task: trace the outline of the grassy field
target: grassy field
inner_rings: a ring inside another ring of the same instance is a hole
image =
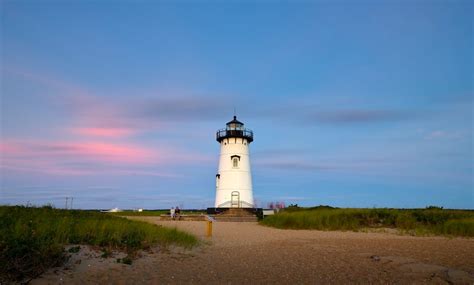
[[[306,229],[329,230],[345,230],[358,231],[370,228],[396,228],[406,233],[418,235],[428,235],[432,234],[439,235],[455,236],[474,237],[474,211],[462,210],[446,210],[438,208],[416,209],[343,209],[327,207],[301,208],[297,207],[290,207],[273,216],[265,217],[261,222],[261,224],[278,228],[287,229]]]
[[[21,281],[36,277],[49,268],[61,264],[67,259],[63,245],[74,244],[92,245],[108,249],[119,249],[132,253],[139,249],[144,249],[153,245],[160,245],[164,246],[172,244],[185,247],[191,247],[197,244],[198,240],[194,236],[172,229],[158,226],[143,222],[133,221],[94,211],[66,210],[61,210],[50,207],[43,207],[39,208],[16,206],[0,206],[0,285],[6,281]]]

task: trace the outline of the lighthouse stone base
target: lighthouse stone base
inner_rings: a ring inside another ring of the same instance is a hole
[[[263,212],[262,208],[217,208],[207,208],[207,214],[213,216],[217,221],[242,222],[255,222],[259,219],[263,218]]]

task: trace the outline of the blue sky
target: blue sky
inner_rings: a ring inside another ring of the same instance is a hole
[[[261,207],[274,200],[308,206],[323,204],[344,207],[420,207],[436,205],[452,208],[474,208],[473,165],[473,5],[467,1],[322,1],[293,3],[273,2],[240,2],[68,1],[2,1],[1,6],[1,204],[50,203],[62,207],[66,197],[73,197],[76,208],[165,208],[177,205],[188,209],[213,206],[219,147],[214,133],[232,118],[234,106],[240,119],[256,134],[251,150],[255,199]]]

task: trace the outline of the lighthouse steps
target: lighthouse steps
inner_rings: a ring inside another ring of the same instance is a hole
[[[214,216],[215,220],[218,222],[257,222],[258,220],[259,219],[255,216],[244,217],[228,216],[230,217],[222,216]]]
[[[215,220],[221,222],[258,222],[257,214],[259,209],[251,208],[208,208],[208,213],[212,215]]]
[[[241,217],[256,216],[254,212],[252,211],[255,209],[249,208],[227,208],[221,215],[221,216],[234,217]]]

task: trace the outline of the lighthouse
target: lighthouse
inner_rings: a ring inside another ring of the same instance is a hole
[[[216,132],[216,139],[220,146],[220,153],[218,171],[216,175],[216,191],[215,208],[255,208],[252,189],[252,182],[249,149],[249,145],[253,140],[253,132],[245,128],[243,123],[237,120],[235,115],[232,120],[227,123],[225,129],[221,129]]]

